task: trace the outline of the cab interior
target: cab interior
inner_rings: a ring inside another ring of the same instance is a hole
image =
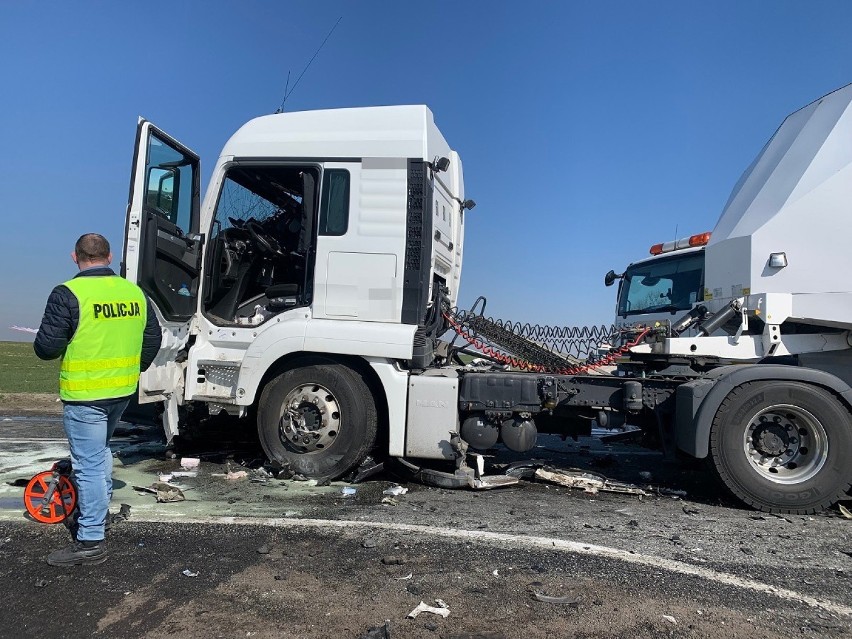
[[[319,177],[319,167],[303,165],[267,165],[249,166],[237,165],[227,171],[220,191],[210,235],[206,260],[203,307],[205,315],[218,325],[257,325],[286,310],[310,304],[312,292],[312,262],[315,232],[314,225]]]

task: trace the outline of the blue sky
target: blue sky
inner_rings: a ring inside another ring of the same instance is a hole
[[[646,255],[652,243],[712,229],[733,185],[787,113],[852,80],[852,2],[646,2],[445,2],[323,2],[5,3],[0,8],[0,194],[0,269],[1,273],[0,339],[29,339],[8,325],[37,326],[50,289],[76,272],[68,254],[80,233],[97,230],[110,238],[119,261],[137,115],[149,119],[201,155],[204,187],[223,143],[247,119],[274,111],[282,100],[288,71],[293,82],[339,17],[343,19],[288,101],[287,110],[394,104],[427,103],[440,128],[464,161],[466,192],[478,205],[468,216],[461,302],[467,306],[479,295],[487,295],[489,313],[509,319],[564,324],[611,323],[615,289],[602,286],[604,272]]]

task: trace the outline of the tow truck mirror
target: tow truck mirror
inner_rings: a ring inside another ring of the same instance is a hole
[[[614,272],[614,270],[610,270],[605,276],[605,286],[609,287],[613,284],[615,280],[620,278],[624,275],[619,275]]]

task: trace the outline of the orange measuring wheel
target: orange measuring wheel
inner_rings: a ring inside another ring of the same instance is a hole
[[[25,489],[24,498],[26,510],[36,521],[48,524],[54,524],[62,522],[75,508],[77,501],[77,493],[74,485],[67,476],[62,475],[55,471],[45,471],[35,475],[28,483]]]

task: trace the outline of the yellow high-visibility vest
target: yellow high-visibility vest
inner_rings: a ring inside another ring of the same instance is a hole
[[[79,323],[62,359],[59,384],[61,400],[70,401],[98,400],[125,397],[135,392],[140,372],[140,358],[144,330],[147,319],[147,307],[144,295],[138,286],[119,276],[88,276],[75,278],[64,283],[77,299],[79,306]]]

